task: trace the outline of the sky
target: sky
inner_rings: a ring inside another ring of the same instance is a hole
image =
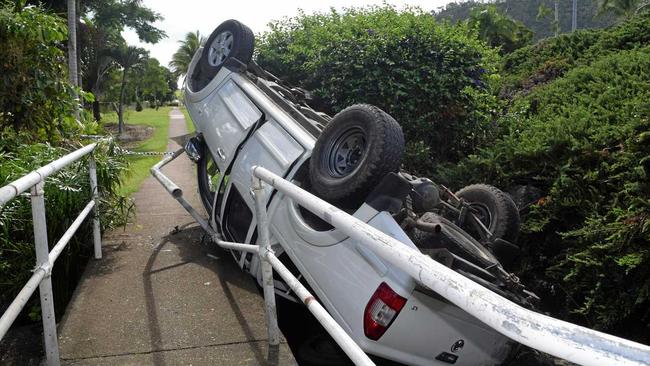
[[[178,41],[184,39],[186,33],[198,30],[206,37],[222,22],[229,19],[235,19],[241,21],[249,27],[257,34],[268,30],[267,25],[270,21],[296,15],[299,8],[309,14],[318,11],[326,11],[331,7],[338,9],[346,7],[388,3],[399,8],[406,6],[418,6],[427,11],[436,9],[453,1],[447,0],[298,0],[271,0],[265,1],[250,0],[143,0],[144,4],[163,16],[164,20],[154,24],[167,33],[167,38],[154,45],[141,43],[133,30],[124,30],[123,35],[129,44],[143,47],[150,51],[150,55],[158,59],[162,65],[167,66],[173,54],[179,46]]]

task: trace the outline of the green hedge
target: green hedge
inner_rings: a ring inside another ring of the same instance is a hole
[[[524,234],[519,240],[525,251],[522,278],[542,296],[544,307],[554,315],[571,319],[592,327],[609,330],[648,343],[650,339],[650,213],[650,52],[650,45],[637,49],[610,53],[588,65],[576,67],[557,80],[534,89],[528,95],[516,99],[507,114],[499,120],[507,132],[495,142],[461,164],[456,176],[468,181],[486,181],[505,187],[521,184],[535,186],[545,194],[524,217]]]
[[[330,112],[337,112],[354,103],[368,103],[377,105],[397,119],[403,127],[408,143],[406,165],[412,171],[431,174],[438,161],[455,161],[474,150],[488,136],[493,111],[497,110],[498,102],[488,89],[497,77],[494,73],[498,65],[498,53],[477,39],[476,34],[465,25],[439,24],[430,14],[415,8],[399,11],[385,4],[380,7],[357,8],[312,15],[301,14],[297,17],[272,23],[270,31],[262,36],[257,47],[257,62],[280,78],[314,91]]]
[[[528,90],[538,84],[555,79],[574,67],[587,64],[609,53],[641,47],[650,41],[650,13],[646,12],[627,22],[622,23],[607,30],[580,30],[574,33],[563,34],[555,38],[550,38],[543,40],[536,44],[519,49],[504,57],[502,71],[502,95],[511,96],[522,89]]]
[[[67,37],[65,19],[33,6],[20,9],[22,2],[0,1],[0,48],[2,52],[0,63],[0,181],[0,187],[82,146],[78,133],[95,133],[98,126],[94,123],[78,124],[73,115],[75,105],[73,89],[67,80],[66,58],[62,46]],[[17,293],[31,275],[35,264],[31,210],[29,195],[24,193],[0,208],[0,312]],[[49,244],[53,246],[90,199],[90,193],[87,163],[85,159],[46,179],[45,195]],[[103,230],[125,224],[132,203],[116,194],[121,175],[126,168],[124,159],[112,144],[102,144],[94,153],[98,169],[98,179],[102,192],[101,214]],[[86,220],[55,265],[53,279],[57,312],[62,312],[85,265],[92,241],[89,220]],[[40,314],[26,309],[33,315]]]
[[[0,48],[2,52],[2,60],[0,64],[0,76],[2,80],[0,87],[0,138],[5,145],[12,143],[19,144],[28,141],[58,141],[66,131],[71,132],[78,127],[74,121],[73,112],[74,106],[73,89],[67,80],[66,56],[61,47],[67,38],[67,28],[63,18],[48,13],[38,7],[27,7],[21,10],[15,10],[13,3],[0,2]]]

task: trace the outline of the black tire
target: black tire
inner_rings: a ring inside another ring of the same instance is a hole
[[[201,157],[197,163],[197,173],[199,194],[203,205],[209,215],[211,215],[214,198],[217,193],[218,189],[215,184],[218,178],[219,170],[206,144],[202,144]]]
[[[370,191],[389,173],[398,171],[404,151],[404,139],[401,127],[392,117],[377,107],[365,104],[358,104],[347,108],[336,115],[326,126],[317,140],[311,157],[309,173],[312,188],[315,194],[328,201],[351,207],[361,203]]]
[[[519,232],[520,222],[520,218],[517,207],[511,197],[494,186],[483,184],[476,184],[465,187],[456,193],[458,197],[463,199],[469,203],[471,207],[480,213],[476,215],[481,221],[492,233],[494,238],[499,238],[512,243],[516,242]],[[467,219],[462,228],[472,235],[476,239],[480,241],[480,236],[472,226],[472,225]]]
[[[239,21],[233,20],[227,20],[219,25],[212,33],[206,42],[195,72],[193,77],[199,90],[206,86],[214,77],[229,58],[235,58],[247,65],[252,58],[254,47],[254,35],[251,29]],[[217,46],[223,46],[226,48],[221,48]],[[222,35],[224,38],[222,43]]]

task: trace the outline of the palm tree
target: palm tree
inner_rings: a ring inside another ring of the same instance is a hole
[[[124,103],[127,80],[127,75],[130,69],[142,63],[147,59],[148,53],[145,49],[133,46],[125,46],[112,49],[110,53],[114,61],[122,68],[122,72],[118,108],[118,134],[123,133],[123,124],[124,126],[123,115]]]
[[[502,53],[508,53],[529,43],[532,38],[532,32],[521,23],[500,12],[494,4],[489,4],[475,7],[471,9],[470,16],[468,22],[470,26],[478,31],[479,38],[483,40],[492,47],[500,47]]]
[[[181,45],[173,55],[172,60],[169,64],[171,70],[177,78],[178,77],[185,75],[188,69],[194,55],[205,38],[200,35],[199,31],[187,33],[184,40],[178,41]]]
[[[554,0],[554,9],[549,8],[544,3],[540,4],[536,18],[538,20],[540,20],[551,16],[551,13],[553,13],[553,19],[551,22],[551,27],[554,33],[555,38],[559,35],[559,0]]]
[[[611,11],[619,17],[624,19],[628,19],[640,12],[649,8],[650,8],[650,0],[598,0],[598,15]]]

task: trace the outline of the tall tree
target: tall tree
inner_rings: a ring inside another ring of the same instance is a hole
[[[508,53],[529,43],[532,39],[532,32],[520,22],[509,17],[503,13],[493,4],[483,5],[473,8],[470,14],[469,25],[477,30],[480,38],[487,42],[491,47],[500,47],[502,53]]]
[[[538,8],[538,12],[536,18],[538,20],[549,17],[553,12],[553,19],[551,22],[551,28],[555,37],[559,36],[559,0],[554,0],[554,8],[553,10],[542,3]]]
[[[119,47],[111,51],[111,56],[116,63],[122,68],[121,76],[120,89],[118,104],[118,134],[122,134],[124,123],[123,116],[125,97],[127,82],[127,75],[132,68],[144,62],[147,58],[148,52],[142,48],[131,46]]]
[[[601,15],[605,13],[610,11],[617,15],[620,18],[624,19],[628,19],[640,12],[646,10],[650,9],[650,0],[598,0],[598,15]]]
[[[178,41],[181,45],[176,52],[172,55],[172,59],[169,65],[171,70],[177,78],[185,75],[188,69],[194,55],[205,38],[200,35],[199,31],[187,33],[184,40]]]

